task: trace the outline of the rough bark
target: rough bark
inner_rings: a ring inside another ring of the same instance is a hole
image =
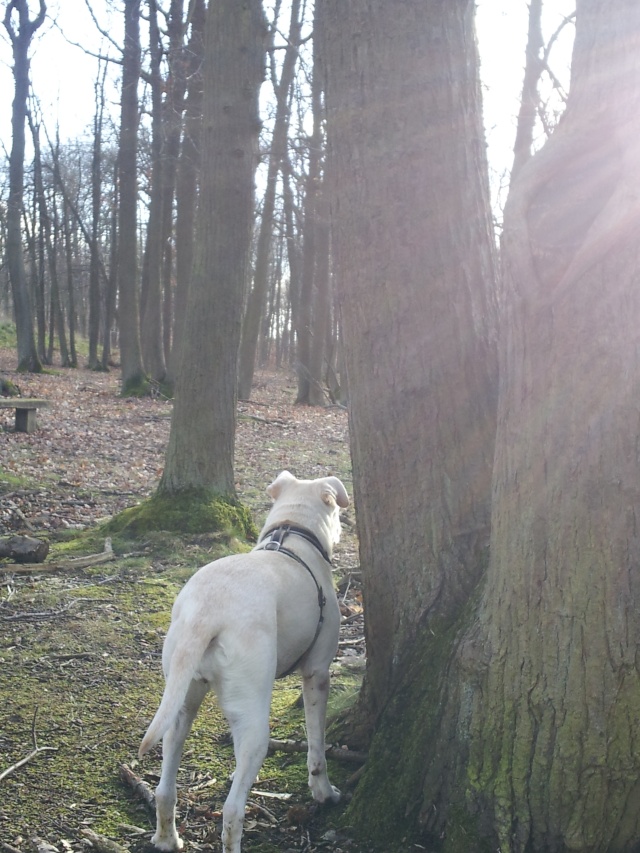
[[[636,517],[640,499],[640,458],[637,451],[640,352],[637,232],[640,226],[639,179],[640,59],[636,47],[640,32],[640,7],[631,0],[582,0],[578,5],[571,89],[565,115],[546,146],[524,165],[512,187],[504,217],[505,320],[500,348],[500,390],[492,520],[491,560],[476,623],[459,650],[455,696],[463,698],[451,726],[466,742],[462,792],[502,851],[635,851],[640,834],[640,755],[637,748],[640,714],[640,678],[636,659],[640,634],[640,542]]]
[[[417,0],[401,5],[365,0],[345,4],[332,0],[321,7],[332,196],[332,234],[348,384],[355,499],[363,567],[368,661],[361,705],[369,724],[379,721],[419,642],[439,620],[456,617],[481,574],[483,548],[488,538],[495,399],[495,357],[490,338],[493,318],[490,297],[494,281],[493,240],[489,211],[472,2],[460,0],[425,5]],[[375,821],[393,820],[405,810],[392,771],[371,781],[386,804],[375,810]],[[405,732],[401,715],[392,725]],[[403,749],[392,760],[401,766]]]
[[[185,333],[176,381],[174,410],[164,472],[159,488],[161,493],[203,489],[225,496],[235,496],[234,461],[237,391],[237,360],[244,296],[249,269],[249,253],[253,217],[254,185],[259,127],[258,94],[263,79],[266,30],[260,0],[221,0],[209,6],[206,23],[201,183],[194,260],[185,320]]]
[[[49,544],[42,540],[27,536],[15,535],[8,538],[0,540],[0,559],[11,559],[18,563],[40,563],[44,561],[49,551]]]

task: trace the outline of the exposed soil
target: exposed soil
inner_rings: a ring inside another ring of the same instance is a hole
[[[212,536],[180,537],[156,534],[138,542],[114,542],[115,560],[91,567],[74,569],[69,557],[103,550],[100,522],[153,492],[162,471],[172,405],[164,399],[120,399],[117,370],[107,374],[56,368],[43,375],[15,375],[15,352],[0,349],[0,371],[20,386],[23,396],[44,397],[52,404],[38,413],[39,428],[33,434],[14,433],[14,411],[0,410],[0,534],[24,533],[50,541],[51,549],[46,563],[25,573],[9,562],[0,562],[0,850],[60,853],[92,849],[87,833],[94,832],[136,853],[147,850],[154,821],[143,803],[118,775],[124,763],[153,788],[161,764],[158,750],[140,766],[135,759],[138,743],[162,693],[160,652],[172,602],[179,588],[198,566],[239,546]],[[290,375],[261,373],[252,400],[239,406],[236,470],[238,494],[260,525],[269,504],[264,488],[284,467],[304,478],[336,473],[352,493],[346,415],[341,408],[294,407],[295,379]],[[306,791],[305,755],[277,753],[267,758],[248,811],[243,849],[250,853],[275,851],[362,850],[343,831],[332,827],[343,809],[316,810]],[[213,700],[204,705],[185,750],[180,777],[179,819],[187,850],[219,851],[220,812],[234,763],[225,724]],[[365,659],[353,509],[344,514],[343,539],[335,553],[336,582],[344,619],[340,653],[333,667],[333,712],[354,699]],[[277,683],[272,710],[272,737],[302,740],[304,732],[298,679],[294,676]],[[355,766],[331,760],[332,781],[347,792]],[[53,563],[62,565],[57,571],[45,571]]]

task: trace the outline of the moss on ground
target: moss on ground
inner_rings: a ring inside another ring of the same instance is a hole
[[[57,845],[61,839],[80,840],[83,825],[140,853],[148,849],[148,837],[127,834],[126,825],[152,831],[154,821],[119,779],[119,764],[127,763],[153,787],[157,782],[161,761],[158,747],[140,765],[136,758],[138,744],[158,704],[163,688],[160,655],[173,601],[187,577],[204,561],[228,552],[228,546],[206,537],[196,542],[180,539],[173,555],[165,551],[127,558],[72,574],[14,576],[10,600],[3,594],[0,656],[0,772],[32,751],[34,732],[40,747],[49,747],[3,780],[3,801],[0,810],[0,838],[20,848],[21,840],[37,836]],[[212,696],[206,698],[184,752],[179,781],[178,817],[186,820],[186,839],[196,843],[218,843],[219,817],[233,768],[233,749],[223,717]],[[249,810],[243,849],[250,853],[271,853],[296,846],[307,829],[284,818],[290,806],[299,804],[304,816],[316,819],[307,788],[306,755],[274,754],[265,760],[257,787],[271,792],[292,794],[291,801],[263,800],[264,806],[279,817],[275,825],[258,810]],[[271,716],[273,737],[300,739],[305,737],[299,678],[294,675],[275,684]],[[332,780],[339,788],[354,769],[333,765]],[[67,552],[67,543],[53,545],[54,559]],[[355,681],[347,679],[347,692],[355,690]]]
[[[103,526],[102,530],[108,534],[122,534],[128,537],[139,537],[152,532],[166,531],[190,535],[206,533],[216,533],[222,536],[253,540],[257,539],[257,530],[249,510],[238,501],[233,500],[201,490],[189,490],[171,495],[157,493],[138,505],[124,510]]]

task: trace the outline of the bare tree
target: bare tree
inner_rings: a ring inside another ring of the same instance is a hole
[[[21,222],[23,206],[24,182],[25,130],[29,87],[29,48],[34,34],[44,21],[46,12],[46,0],[40,0],[38,15],[30,20],[27,0],[9,0],[4,17],[4,25],[9,35],[13,48],[15,92],[12,110],[12,144],[9,166],[9,195],[7,209],[7,258],[12,289],[16,322],[19,370],[39,372],[43,369],[36,349],[31,304],[24,265]]]
[[[140,0],[125,0],[124,7],[125,28],[122,77],[120,138],[118,164],[119,199],[117,272],[119,300],[118,313],[122,375],[121,380],[122,394],[138,391],[147,386],[142,357],[139,328],[137,225],[138,186],[137,173],[138,128],[139,122],[138,85],[140,74]]]
[[[239,359],[239,395],[241,399],[249,399],[255,364],[259,331],[265,309],[277,183],[282,166],[286,158],[287,136],[289,124],[291,88],[298,55],[298,46],[302,24],[300,0],[292,0],[288,38],[280,78],[274,82],[274,92],[276,100],[276,113],[268,167],[267,180],[263,202],[257,248],[253,286],[249,295],[245,315]]]
[[[249,254],[254,206],[254,185],[259,127],[258,96],[264,73],[266,29],[260,0],[219,0],[208,7],[206,29],[201,180],[194,261],[185,316],[185,336],[182,342],[175,391],[175,402],[163,476],[159,488],[160,493],[195,490],[235,499],[234,460],[237,391],[237,360],[244,294],[249,271]]]

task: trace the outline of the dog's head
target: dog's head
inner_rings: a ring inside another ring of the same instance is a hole
[[[349,499],[344,485],[338,478],[333,476],[309,480],[300,480],[285,469],[267,488],[267,492],[274,502],[265,522],[264,530],[271,529],[276,524],[294,524],[308,529],[324,541],[330,554],[333,545],[339,541],[341,532],[339,510],[349,505]]]

